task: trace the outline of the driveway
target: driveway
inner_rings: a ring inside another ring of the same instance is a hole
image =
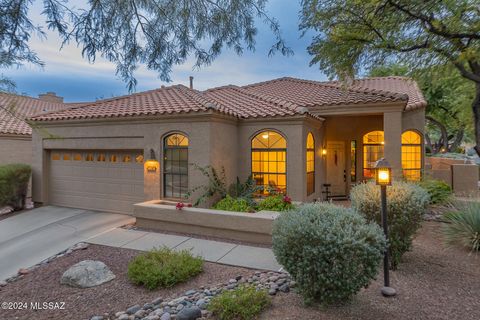
[[[123,225],[134,222],[134,217],[124,215],[52,206],[46,206],[21,213],[21,214],[0,221],[0,281],[16,274],[19,268],[24,268],[32,266],[51,256],[56,254],[79,242],[84,241]]]

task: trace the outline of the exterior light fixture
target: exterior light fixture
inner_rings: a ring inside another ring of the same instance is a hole
[[[147,173],[155,173],[158,171],[159,167],[159,163],[156,159],[154,150],[152,149],[150,149],[150,155],[149,159],[145,162],[145,168]]]
[[[327,154],[327,150],[324,146],[321,151],[322,156],[326,156]]]
[[[391,171],[391,167],[389,163],[386,159],[382,158],[376,162],[375,167],[375,176],[376,184],[381,186],[381,202],[382,224],[385,236],[388,244],[388,235],[387,212],[387,197],[386,188],[392,184]],[[388,249],[386,249],[384,253],[384,285],[381,290],[382,295],[386,297],[396,296],[396,290],[390,286],[389,271]]]

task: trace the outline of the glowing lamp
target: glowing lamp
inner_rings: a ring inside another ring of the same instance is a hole
[[[375,167],[375,176],[376,184],[379,185],[385,186],[389,186],[392,184],[391,171],[392,170],[390,165],[386,159],[382,158],[376,162]]]
[[[152,149],[150,149],[150,158],[145,162],[144,166],[147,173],[155,173],[158,171],[159,167],[159,163],[156,159],[154,150]]]
[[[325,148],[324,147],[321,151],[321,153],[323,156],[327,155],[327,149]]]

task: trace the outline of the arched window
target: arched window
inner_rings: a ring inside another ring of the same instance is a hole
[[[168,198],[181,198],[185,196],[188,190],[188,150],[189,140],[185,135],[178,133],[174,133],[164,138],[164,175],[163,179],[164,185],[164,196]]]
[[[363,136],[363,174],[364,178],[374,178],[374,168],[376,161],[384,156],[384,131],[373,131],[368,133]]]
[[[267,194],[273,189],[278,192],[285,193],[286,191],[286,141],[284,137],[278,133],[273,131],[263,131],[254,137],[251,142],[252,176],[256,183],[258,185],[263,187],[263,193]]]
[[[402,135],[402,165],[403,175],[406,180],[418,181],[421,177],[422,151],[422,143],[420,134],[414,131],[405,131]]]
[[[310,131],[307,136],[306,147],[306,162],[307,184],[307,195],[309,195],[315,192],[315,143],[313,135]]]

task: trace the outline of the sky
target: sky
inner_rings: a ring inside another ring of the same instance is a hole
[[[158,88],[163,85],[181,84],[188,85],[190,76],[194,76],[194,88],[200,90],[229,84],[242,85],[287,76],[315,80],[326,80],[325,76],[316,65],[309,67],[311,56],[306,51],[313,34],[308,34],[303,37],[298,29],[298,13],[300,9],[300,0],[270,0],[266,10],[279,21],[283,35],[288,46],[293,49],[295,55],[287,57],[278,53],[272,57],[268,56],[269,47],[274,43],[274,37],[268,26],[259,21],[257,24],[258,32],[256,39],[257,44],[254,52],[246,50],[240,57],[231,51],[226,50],[210,65],[194,71],[191,61],[173,68],[171,76],[172,82],[166,83],[159,80],[157,74],[142,67],[136,72],[137,83],[136,92]],[[61,41],[54,33],[48,33],[47,39],[32,38],[30,42],[31,47],[45,63],[44,68],[28,65],[13,69],[1,70],[3,74],[15,81],[18,93],[36,97],[41,93],[52,91],[65,98],[65,102],[92,101],[98,99],[128,94],[126,84],[115,75],[115,65],[99,57],[93,65],[81,56],[81,49],[74,44],[65,45],[60,52]],[[30,13],[35,23],[42,25],[45,19],[41,14],[41,1],[36,1]]]

